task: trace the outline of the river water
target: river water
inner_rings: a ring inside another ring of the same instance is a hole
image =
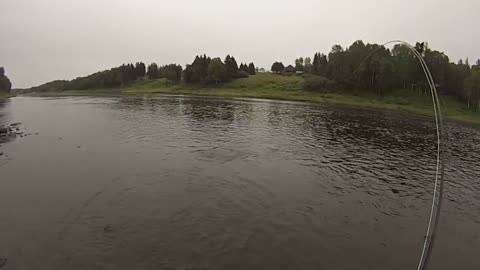
[[[179,97],[79,97],[57,98],[18,97],[0,102],[0,126],[19,121],[21,131],[32,135],[3,141],[0,146],[0,211],[0,269],[329,269],[415,269],[421,250],[432,193],[435,165],[435,129],[431,119],[419,119],[386,112],[321,106],[312,104],[255,100]],[[448,139],[445,198],[441,220],[430,269],[480,269],[480,132],[476,127],[448,124],[447,131]]]

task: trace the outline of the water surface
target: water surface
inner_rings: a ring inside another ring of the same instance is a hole
[[[0,258],[8,258],[4,269],[326,269],[415,269],[421,249],[431,196],[435,166],[435,129],[432,121],[377,111],[334,108],[302,103],[231,99],[174,97],[136,97],[102,98],[96,97],[50,98],[17,97],[0,103],[0,125],[21,121],[21,130],[32,135],[0,143],[0,214]],[[439,233],[431,262],[432,269],[480,269],[480,164],[480,133],[476,128],[448,124],[447,190]]]

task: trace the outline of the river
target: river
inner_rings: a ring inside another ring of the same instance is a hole
[[[320,106],[315,104],[259,100],[157,96],[153,97],[18,97],[0,102],[0,125],[21,121],[20,130],[31,135],[1,142],[0,161],[0,259],[4,260],[2,269],[191,269],[416,269],[423,241],[432,192],[435,168],[435,128],[432,120],[379,111]],[[431,263],[431,269],[480,269],[480,129],[450,123],[446,128],[448,140],[446,160],[446,192],[442,215]]]

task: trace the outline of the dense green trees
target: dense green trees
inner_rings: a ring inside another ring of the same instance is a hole
[[[152,80],[155,79],[159,79],[161,76],[159,68],[157,64],[156,63],[152,63],[148,66],[146,74],[148,78],[148,79]]]
[[[182,68],[180,65],[174,64],[169,64],[160,68],[161,72],[161,77],[164,77],[167,81],[176,83],[180,81],[182,77]]]
[[[9,79],[5,74],[5,69],[2,67],[0,67],[0,91],[6,92],[10,92],[11,90],[12,85]]]
[[[467,107],[470,109],[480,110],[480,69],[472,69],[469,76],[465,78],[464,83],[463,99],[467,101]]]
[[[240,70],[244,72],[248,73],[249,69],[248,70],[248,65],[243,63],[241,63],[240,66]]]
[[[215,58],[210,61],[208,68],[208,77],[207,82],[215,82],[215,84],[226,81],[228,78],[228,72],[226,66],[221,60],[220,58]]]
[[[298,71],[304,71],[304,61],[303,57],[299,57],[301,58],[295,59],[295,70]]]
[[[156,63],[151,63],[147,68],[143,62],[138,62],[134,64],[125,64],[108,70],[95,73],[85,77],[81,77],[68,81],[56,81],[44,84],[30,89],[32,91],[53,91],[76,90],[86,90],[108,88],[124,87],[129,85],[136,80],[150,79],[151,80],[164,78],[167,83],[179,83],[182,79],[186,83],[217,84],[225,82],[234,79],[247,77],[251,74],[255,74],[255,67],[253,63],[248,65],[242,63],[240,69],[234,57],[227,54],[224,62],[219,58],[213,59],[205,55],[195,56],[194,61],[183,70],[181,65],[173,64],[160,66]],[[3,82],[0,75],[0,83]]]
[[[146,67],[144,63],[142,62],[137,62],[135,66],[135,70],[136,76],[137,78],[141,78],[145,77],[146,73]]]
[[[49,91],[54,92],[59,91],[63,91],[67,88],[69,81],[63,80],[57,80],[43,84],[39,86],[33,87],[29,89],[30,91],[39,92],[45,92]]]
[[[232,57],[229,55],[227,55],[224,62],[225,62],[225,64],[227,75],[230,78],[235,78],[239,71],[239,68],[237,63],[234,57]]]
[[[76,90],[81,90],[113,88],[126,86],[133,81],[145,76],[144,63],[137,63],[139,65],[127,64],[104,71],[98,72],[85,77],[81,77],[68,81],[56,81],[35,87],[31,88],[32,91],[53,91]],[[143,65],[143,73],[141,69]]]
[[[248,67],[248,71],[249,75],[255,75],[256,73],[256,69],[254,64],[253,62],[249,64]]]
[[[207,82],[208,70],[209,65],[211,61],[211,58],[205,55],[201,56],[196,56],[192,64],[188,65],[187,66],[184,73],[184,81],[188,83],[205,83]]]
[[[309,72],[311,73],[312,64],[311,59],[310,57],[305,57],[304,62],[304,72]]]
[[[272,64],[271,71],[275,73],[279,73],[283,71],[284,71],[285,67],[283,63],[281,62],[275,62]]]
[[[302,70],[306,73],[317,76],[305,76],[305,89],[325,89],[327,82],[330,88],[340,89],[354,93],[371,92],[384,95],[390,92],[403,90],[405,94],[418,95],[428,95],[429,88],[420,64],[409,48],[403,45],[395,45],[391,50],[377,44],[366,44],[362,41],[356,41],[346,49],[339,45],[334,45],[328,55],[319,52],[314,54],[312,60],[308,57],[304,58],[302,66],[302,58],[295,59],[295,67],[298,72]],[[426,42],[419,42],[414,45],[428,65],[434,79],[438,90],[443,94],[452,95],[465,102],[467,107],[473,109],[479,109],[480,84],[476,70],[477,65],[470,67],[467,61],[461,61],[457,64],[451,63],[447,55],[441,52],[431,49]],[[272,72],[279,73],[282,69],[280,63],[276,61],[272,66]],[[480,69],[480,61],[478,61],[478,69]]]
[[[252,62],[253,68],[253,74],[247,65],[242,63],[238,66],[235,57],[228,55],[226,56],[224,62],[219,58],[212,59],[204,55],[202,56],[197,56],[191,64],[186,66],[185,70],[183,73],[184,82],[189,83],[220,84],[218,83],[226,82],[233,79],[248,77],[250,73],[253,76],[255,73],[255,67]]]
[[[312,64],[310,68],[307,72],[309,72],[320,75],[325,76],[327,75],[327,60],[326,55],[318,53],[316,53],[313,58],[313,60]]]

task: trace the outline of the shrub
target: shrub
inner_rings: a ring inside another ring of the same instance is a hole
[[[304,76],[303,88],[306,90],[323,91],[334,88],[336,84],[332,81],[326,78],[321,76],[313,75],[309,74]]]
[[[235,74],[234,75],[233,77],[236,79],[239,78],[245,78],[249,77],[249,74],[245,71],[241,70],[239,71]]]

